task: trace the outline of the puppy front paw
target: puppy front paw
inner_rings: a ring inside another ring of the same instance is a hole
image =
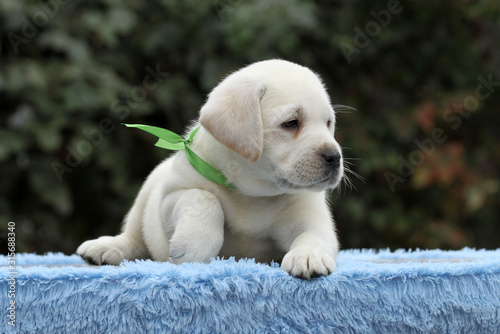
[[[117,237],[104,236],[97,239],[87,241],[80,245],[76,252],[79,255],[88,263],[94,265],[104,265],[108,264],[113,265],[118,265],[124,260],[124,256],[120,248],[120,240],[117,240]]]
[[[316,277],[328,275],[336,270],[336,265],[334,259],[322,249],[318,248],[300,247],[301,248],[296,248],[287,253],[282,260],[281,269],[296,277],[309,280]]]

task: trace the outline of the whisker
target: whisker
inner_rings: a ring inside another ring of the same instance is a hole
[[[353,184],[351,182],[351,192],[352,194],[352,189],[354,189],[357,193],[358,191],[357,187]]]
[[[344,192],[347,196],[347,188],[349,188],[349,194],[352,193],[353,186],[355,188],[352,182],[348,176],[344,175],[343,180],[342,178],[344,185]]]
[[[363,182],[365,182],[365,178],[356,172],[353,171],[349,168],[345,166],[344,167],[345,172],[346,172],[354,176]]]
[[[345,179],[346,183],[349,187],[352,191],[352,189],[354,186],[354,185],[350,177],[346,175],[345,174]]]
[[[332,106],[335,111],[335,112],[340,113],[350,113],[354,111],[357,111],[357,109],[353,107],[345,105],[339,104],[337,104]]]
[[[341,182],[337,190],[337,199],[338,199],[342,196],[343,192],[345,194],[347,194],[347,187],[346,183],[344,179],[344,177],[343,176]]]
[[[355,172],[349,167],[357,165],[351,161],[345,161],[348,160],[352,160],[356,161],[362,159],[354,158],[344,158],[344,162],[343,165],[344,169],[344,173],[341,179],[340,185],[337,188],[337,194],[336,198],[339,199],[343,194],[348,195],[346,194],[351,194],[353,190],[357,192],[358,190],[350,176],[355,177],[360,180],[364,183],[366,179],[356,172]]]

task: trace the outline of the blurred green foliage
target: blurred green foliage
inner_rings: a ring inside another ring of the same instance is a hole
[[[500,7],[495,0],[415,2],[380,1],[222,0],[209,1],[125,0],[8,0],[0,2],[0,179],[0,231],[4,245],[8,221],[16,221],[17,249],[23,252],[63,251],[70,254],[86,239],[120,232],[120,223],[148,173],[167,153],[152,146],[153,139],[120,126],[120,122],[153,124],[179,132],[198,112],[208,92],[227,74],[251,62],[271,58],[283,58],[312,68],[323,76],[334,103],[355,106],[356,112],[339,114],[337,136],[354,166],[350,167],[366,180],[351,179],[357,190],[342,189],[339,199],[333,191],[332,201],[342,247],[434,248],[499,247],[500,208],[500,125],[498,121],[500,102]],[[440,129],[439,144],[432,139]],[[403,159],[410,165],[401,168]]]

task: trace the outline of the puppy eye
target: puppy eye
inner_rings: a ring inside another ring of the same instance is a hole
[[[333,121],[329,120],[327,122],[327,127],[330,128],[332,122]]]
[[[282,123],[281,126],[286,129],[297,129],[299,127],[299,123],[298,120],[294,119],[296,120],[292,120]]]

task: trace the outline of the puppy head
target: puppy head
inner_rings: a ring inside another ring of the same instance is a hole
[[[230,75],[211,92],[206,103],[201,109],[200,122],[218,141],[236,153],[241,157],[242,171],[233,181],[240,189],[245,183],[243,179],[250,180],[252,184],[265,184],[271,193],[292,193],[304,190],[320,191],[338,186],[343,174],[343,164],[340,146],[334,138],[335,115],[327,93],[319,77],[310,70],[299,65],[281,60],[269,60],[252,64]]]

